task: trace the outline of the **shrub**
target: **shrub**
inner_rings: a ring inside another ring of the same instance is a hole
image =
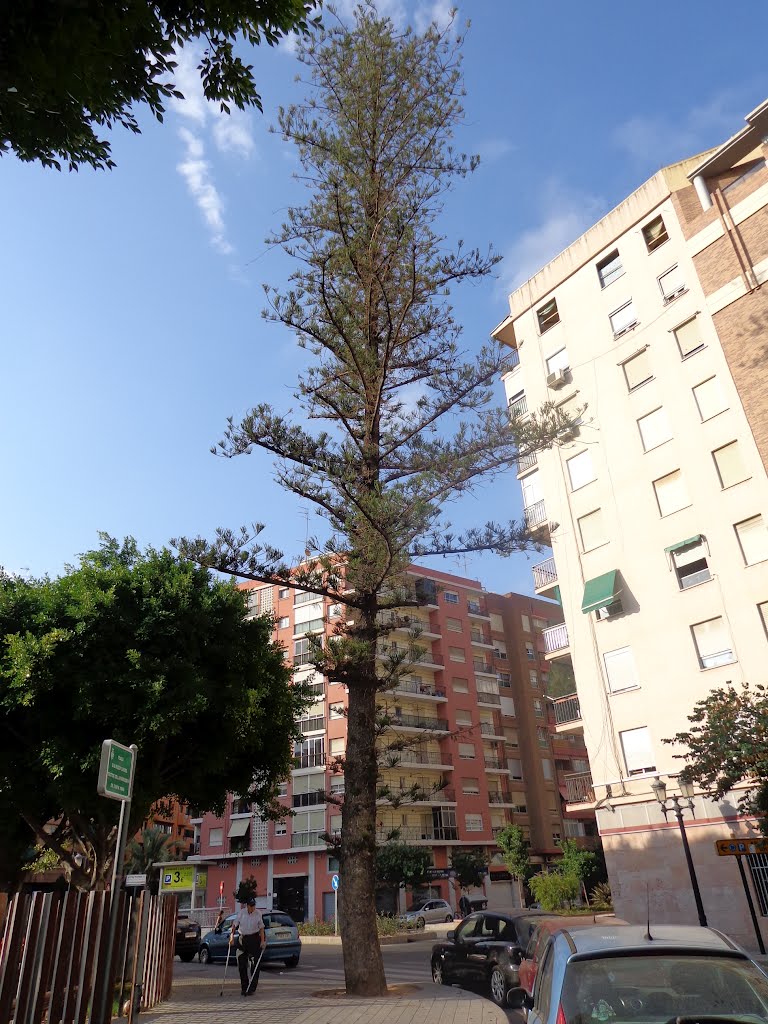
[[[556,911],[570,906],[579,897],[580,884],[577,877],[553,871],[548,873],[542,872],[535,875],[529,880],[528,884],[536,899],[545,911]]]
[[[593,910],[613,910],[612,895],[609,883],[603,882],[597,884],[592,890],[590,894],[590,903]]]
[[[297,927],[300,935],[315,936],[325,936],[334,934],[334,922],[332,921],[310,921],[299,923]]]

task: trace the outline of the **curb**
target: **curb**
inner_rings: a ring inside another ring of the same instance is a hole
[[[429,932],[417,932],[413,933],[404,933],[397,935],[381,936],[379,939],[379,945],[404,944],[422,941],[430,938],[434,940],[434,935]],[[300,936],[302,945],[341,945],[341,936]]]

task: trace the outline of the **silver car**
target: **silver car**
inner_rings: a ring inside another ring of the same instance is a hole
[[[454,918],[454,913],[449,903],[442,899],[429,899],[416,902],[404,913],[399,916],[399,921],[407,927],[424,928],[426,923],[445,922],[452,922]]]
[[[541,959],[532,996],[525,995],[528,1024],[662,1024],[708,1020],[713,1024],[768,1024],[768,977],[746,954],[722,933],[703,927],[650,925],[650,935],[644,926],[604,924],[576,929],[562,929],[551,936]]]

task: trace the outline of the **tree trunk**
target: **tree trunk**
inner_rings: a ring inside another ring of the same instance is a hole
[[[345,770],[345,799],[342,811],[342,836],[340,870],[341,891],[340,920],[346,989],[348,995],[379,996],[387,992],[383,962],[378,937],[375,897],[376,879],[376,791],[378,771],[376,753],[376,687],[373,679],[350,685]]]

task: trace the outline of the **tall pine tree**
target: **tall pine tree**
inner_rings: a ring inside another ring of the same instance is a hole
[[[342,627],[316,649],[316,666],[348,686],[349,698],[341,852],[341,924],[347,992],[374,996],[387,990],[375,922],[377,757],[376,740],[382,724],[376,701],[419,655],[417,635],[408,653],[377,660],[377,641],[390,632],[386,610],[420,603],[405,570],[415,556],[487,550],[508,554],[532,545],[522,525],[492,522],[456,535],[442,515],[447,503],[512,466],[518,458],[551,444],[565,422],[550,408],[523,421],[492,405],[492,390],[509,365],[501,349],[487,345],[473,358],[460,349],[461,330],[447,298],[453,285],[489,276],[499,258],[492,252],[448,246],[436,226],[452,184],[472,171],[478,161],[453,150],[452,135],[462,119],[461,38],[453,30],[399,31],[368,2],[357,9],[352,27],[337,22],[300,47],[299,58],[309,73],[306,101],[280,112],[279,129],[297,147],[309,196],[305,205],[289,209],[287,221],[273,238],[298,263],[287,292],[269,289],[267,318],[287,326],[315,359],[298,384],[296,397],[314,431],[261,404],[239,422],[231,421],[215,452],[230,458],[259,448],[274,454],[278,483],[315,507],[326,523],[326,537],[297,569],[284,562],[281,553],[259,542],[262,525],[218,531],[214,542],[189,538],[176,542],[185,554],[237,576],[315,591],[347,606]]]

